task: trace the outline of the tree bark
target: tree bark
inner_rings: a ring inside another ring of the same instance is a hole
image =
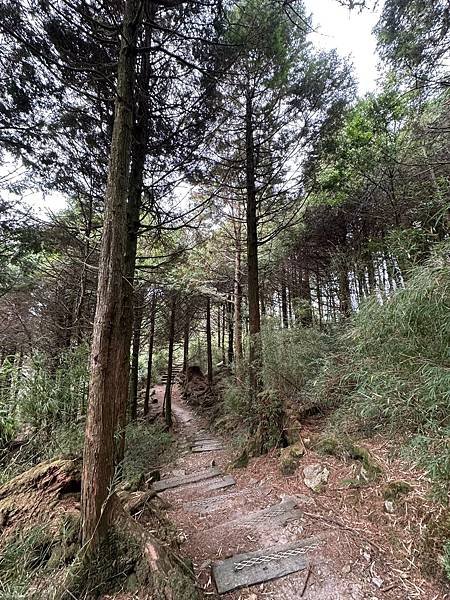
[[[261,357],[262,352],[260,336],[261,325],[259,299],[258,239],[257,222],[257,207],[254,141],[253,132],[253,99],[251,90],[247,87],[246,96],[245,130],[246,134],[246,189],[247,201],[246,214],[247,238],[248,299],[249,319],[249,377],[250,407],[255,403],[260,387],[260,379]]]
[[[133,421],[137,419],[137,414],[139,374],[139,356],[140,350],[141,330],[143,314],[143,306],[144,298],[142,293],[136,294],[134,313],[133,338],[130,386],[130,416]]]
[[[206,326],[207,348],[207,377],[208,385],[211,387],[213,383],[213,369],[212,350],[211,327],[211,301],[209,296],[206,303]]]
[[[186,315],[185,327],[184,330],[183,353],[183,373],[186,373],[187,369],[189,366],[189,358],[190,324],[190,319],[188,315]]]
[[[321,284],[320,279],[318,273],[316,273],[315,281],[316,289],[316,294],[318,310],[319,327],[322,328],[323,322],[323,306],[322,295]]]
[[[339,309],[341,313],[344,317],[350,316],[351,312],[351,299],[349,282],[347,269],[345,265],[342,265],[339,271]]]
[[[285,270],[282,266],[281,289],[281,297],[282,319],[282,324],[284,329],[287,329],[289,326],[288,307],[287,302],[287,294],[286,287]]]
[[[239,238],[236,238],[235,255],[234,288],[234,348],[235,370],[237,376],[240,377],[241,371],[243,351],[242,348],[242,283],[241,260],[242,251],[240,237],[240,225],[238,231]]]
[[[312,325],[313,319],[312,304],[310,282],[309,275],[308,271],[304,270],[300,272],[300,296],[303,304],[302,308],[301,321],[302,325],[308,327]]]
[[[219,350],[221,347],[221,307],[220,304],[217,308],[217,346]]]
[[[224,365],[226,364],[225,347],[225,323],[226,311],[225,304],[223,304],[222,307],[222,342],[221,346],[222,350],[222,361]]]
[[[173,358],[175,331],[176,309],[176,298],[174,297],[171,303],[170,325],[169,336],[168,361],[167,374],[167,381],[164,399],[164,415],[166,424],[170,427],[172,424],[172,418],[171,395],[172,388]]]
[[[143,411],[145,416],[147,416],[149,411],[149,404],[152,374],[153,353],[154,343],[155,324],[156,314],[156,292],[153,290],[152,297],[150,319],[150,324],[148,346],[147,376],[144,403],[144,407]]]
[[[90,368],[89,401],[86,424],[83,465],[81,503],[82,523],[82,542],[88,552],[92,552],[107,532],[110,522],[110,491],[114,473],[114,414],[120,395],[118,388],[118,370],[122,369],[120,350],[123,346],[123,332],[121,328],[121,320],[123,309],[123,282],[125,274],[126,226],[126,205],[128,192],[131,138],[133,123],[133,97],[138,23],[142,4],[139,0],[127,0],[125,4],[117,76],[117,93],[105,199],[105,212],[99,262],[97,300],[93,331]]]
[[[233,304],[231,294],[227,295],[227,313],[228,335],[228,348],[227,352],[228,364],[230,366],[234,363],[234,339],[233,316]]]
[[[127,415],[127,405],[130,370],[129,366],[131,341],[133,330],[133,290],[141,206],[145,160],[147,155],[150,117],[150,108],[148,94],[149,85],[151,74],[151,63],[148,53],[144,53],[142,57],[140,71],[137,78],[135,109],[135,122],[132,132],[131,162],[129,188],[127,207],[127,239],[125,259],[125,269],[126,276],[124,288],[124,301],[121,319],[122,336],[121,341],[121,365],[118,372],[116,411],[117,425],[116,462],[120,463],[123,459],[125,448],[125,430]],[[148,48],[151,44],[152,30],[151,25],[147,24],[144,33],[143,45]],[[152,2],[150,6],[150,21],[154,20],[156,5]]]

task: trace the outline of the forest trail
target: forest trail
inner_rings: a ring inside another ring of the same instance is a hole
[[[228,600],[299,600],[373,600],[421,598],[444,598],[423,580],[419,584],[412,580],[411,573],[394,567],[393,558],[379,540],[375,541],[364,523],[347,520],[348,511],[342,504],[338,507],[335,500],[330,503],[304,485],[302,477],[285,477],[279,472],[278,461],[271,455],[252,460],[245,469],[231,469],[231,444],[208,432],[205,422],[181,399],[178,388],[174,385],[173,398],[174,431],[178,448],[178,459],[163,470],[161,484],[175,478],[182,478],[183,485],[160,492],[169,505],[168,517],[177,528],[183,554],[192,560],[199,584],[210,597],[219,597],[212,575],[212,565],[235,555],[266,549],[261,555],[269,562],[262,568],[271,570],[286,567],[289,574],[264,583],[238,589],[219,596]],[[283,561],[267,558],[269,547],[271,556],[282,546],[291,544],[306,539],[305,547]],[[242,576],[232,561],[231,573],[225,573],[225,586],[232,578]],[[192,479],[211,470],[215,476],[193,483]],[[161,406],[165,386],[156,386],[156,398]],[[290,567],[303,563],[303,568],[290,574]],[[198,452],[199,444],[212,449]],[[253,577],[249,570],[243,576]]]

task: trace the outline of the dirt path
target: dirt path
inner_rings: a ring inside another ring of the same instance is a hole
[[[211,564],[234,555],[312,538],[317,541],[305,554],[309,566],[301,571],[261,584],[227,593],[220,597],[230,600],[257,600],[261,599],[284,600],[392,600],[420,598],[431,600],[447,597],[437,585],[423,579],[413,568],[406,552],[396,549],[400,554],[398,560],[382,538],[372,535],[371,522],[364,519],[355,507],[359,520],[355,521],[353,510],[344,505],[345,495],[328,497],[315,493],[304,485],[302,476],[284,477],[279,471],[277,457],[272,455],[253,460],[245,469],[230,469],[232,454],[226,441],[207,431],[206,423],[184,403],[175,387],[173,393],[173,410],[179,457],[163,474],[163,479],[195,474],[213,466],[234,478],[236,484],[222,489],[211,489],[211,480],[182,486],[161,492],[162,497],[169,502],[168,516],[178,529],[182,552],[192,559],[199,583],[210,597],[218,597],[211,575]],[[263,519],[252,514],[284,502],[295,502],[295,518],[286,523],[276,517],[276,510]],[[194,440],[201,444],[223,444],[223,449],[201,452],[192,452],[191,447]],[[161,403],[164,392],[164,386],[156,386],[156,396]],[[317,461],[317,457],[311,456],[302,465]],[[320,457],[321,461],[327,463],[331,470],[337,466]]]

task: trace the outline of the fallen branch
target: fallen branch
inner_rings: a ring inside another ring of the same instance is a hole
[[[300,597],[303,597],[306,591],[310,577],[312,570],[312,569],[311,565],[308,565],[308,569],[307,572],[300,595]]]

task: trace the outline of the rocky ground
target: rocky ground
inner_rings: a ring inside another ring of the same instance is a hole
[[[212,575],[211,565],[234,555],[306,539],[314,541],[304,554],[307,566],[298,572],[247,588],[235,590],[222,596],[228,600],[298,600],[362,600],[419,599],[434,600],[450,598],[450,594],[436,574],[426,575],[422,558],[422,548],[430,521],[438,516],[439,509],[428,501],[428,483],[423,475],[392,459],[389,446],[384,440],[371,442],[370,454],[380,471],[372,482],[364,462],[319,454],[308,448],[308,439],[316,435],[316,424],[310,423],[302,432],[307,450],[290,476],[282,473],[279,450],[252,460],[242,469],[230,468],[234,458],[229,441],[207,431],[207,424],[184,403],[175,386],[173,404],[179,458],[163,470],[163,479],[194,474],[214,466],[234,478],[236,484],[220,489],[213,489],[205,482],[192,483],[161,492],[161,496],[169,503],[168,516],[176,525],[183,553],[191,558],[199,584],[208,596],[218,598]],[[279,505],[283,501],[292,503],[295,507],[293,518],[286,523],[269,512],[268,518],[258,518],[258,511]],[[192,452],[191,448],[196,439],[214,449],[202,452]],[[162,403],[165,387],[157,386],[156,391],[157,402]]]

